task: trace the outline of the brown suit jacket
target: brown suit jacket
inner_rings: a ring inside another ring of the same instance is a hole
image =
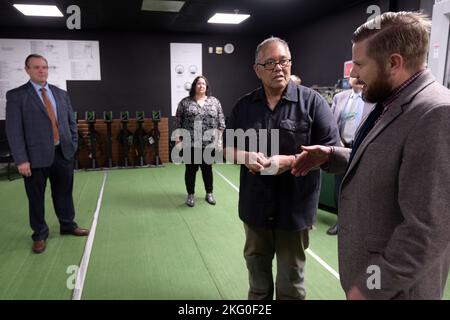
[[[346,293],[352,286],[357,286],[366,297],[374,299],[441,299],[450,266],[450,90],[437,83],[427,69],[413,84],[406,88],[370,132],[360,146],[345,174],[343,181],[339,205],[339,231],[338,240],[340,280]],[[337,148],[330,162],[330,172],[345,171],[351,149]],[[380,289],[369,289],[368,282],[374,284],[374,271],[369,266],[379,266]]]

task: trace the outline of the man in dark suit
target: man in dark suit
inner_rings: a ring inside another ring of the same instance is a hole
[[[318,165],[327,166],[330,172],[345,172],[340,194],[338,248],[340,280],[348,299],[442,299],[450,264],[450,157],[450,90],[438,83],[426,66],[431,21],[420,13],[406,12],[387,12],[359,27],[353,34],[352,58],[354,65],[351,75],[363,81],[365,100],[378,103],[358,130],[352,148],[317,146],[303,147],[304,152],[299,156],[291,173],[302,176]]]
[[[338,125],[342,147],[351,148],[352,146],[356,130],[362,121],[373,108],[374,104],[364,101],[362,93],[363,83],[356,78],[350,77],[349,82],[351,89],[340,92],[333,97],[332,111]],[[338,208],[338,202],[341,183],[344,175],[342,174],[335,174],[335,196],[336,208]],[[336,235],[338,231],[338,222],[327,230],[327,234],[332,235]]]
[[[49,234],[49,230],[45,220],[45,191],[47,179],[50,179],[54,208],[60,224],[60,233],[81,236],[89,235],[89,230],[78,227],[74,220],[75,213],[72,196],[73,184],[73,156],[76,150],[78,137],[77,128],[68,94],[64,91],[47,83],[48,73],[48,63],[44,57],[33,53],[25,59],[25,69],[31,80],[23,85],[7,92],[6,117],[6,131],[10,147],[19,172],[24,177],[25,187],[29,203],[29,214],[30,224],[33,231],[32,238],[34,242],[32,248],[35,253],[42,253],[45,249],[45,242]]]

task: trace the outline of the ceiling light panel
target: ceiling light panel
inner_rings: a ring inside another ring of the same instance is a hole
[[[56,6],[52,5],[38,5],[18,4],[13,4],[14,7],[22,13],[27,16],[35,16],[56,17],[63,17],[63,15],[59,9]]]
[[[208,23],[212,23],[231,24],[239,24],[251,16],[247,14],[232,14],[220,13],[216,13],[215,15],[211,17],[208,21]]]
[[[183,6],[185,2],[186,1],[172,1],[152,0],[143,0],[141,10],[145,11],[149,11],[170,12],[179,12]]]

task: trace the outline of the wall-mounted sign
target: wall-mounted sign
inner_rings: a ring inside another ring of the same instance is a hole
[[[189,95],[189,91],[194,78],[202,73],[202,44],[198,43],[170,43],[171,74],[171,107],[172,115],[175,115],[179,102],[185,97]]]

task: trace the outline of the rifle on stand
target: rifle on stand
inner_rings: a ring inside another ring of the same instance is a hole
[[[161,167],[163,166],[160,159],[159,152],[160,131],[159,130],[158,125],[161,119],[161,115],[160,111],[152,111],[152,113],[153,129],[150,131],[148,141],[153,150],[153,162],[152,166]]]
[[[144,166],[144,155],[145,143],[147,134],[143,128],[143,124],[145,120],[145,115],[144,111],[137,111],[136,114],[136,119],[137,127],[134,133],[133,138],[133,142],[137,157],[138,157],[140,166]]]
[[[112,110],[108,112],[104,111],[104,116],[103,114],[104,122],[107,126],[107,134],[106,138],[107,146],[106,150],[108,167],[112,169],[112,132],[111,127],[113,116]]]
[[[96,159],[97,143],[95,127],[96,120],[95,113],[94,111],[87,111],[86,114],[86,122],[88,123],[89,129],[89,133],[90,149],[89,158],[91,158],[92,169],[96,169]]]
[[[133,140],[132,134],[128,129],[129,112],[125,111],[120,113],[121,118],[122,128],[119,133],[118,138],[120,144],[122,149],[123,155],[123,161],[124,167],[128,167],[128,158],[129,148],[132,143],[132,138]],[[131,137],[131,142],[130,140]]]

